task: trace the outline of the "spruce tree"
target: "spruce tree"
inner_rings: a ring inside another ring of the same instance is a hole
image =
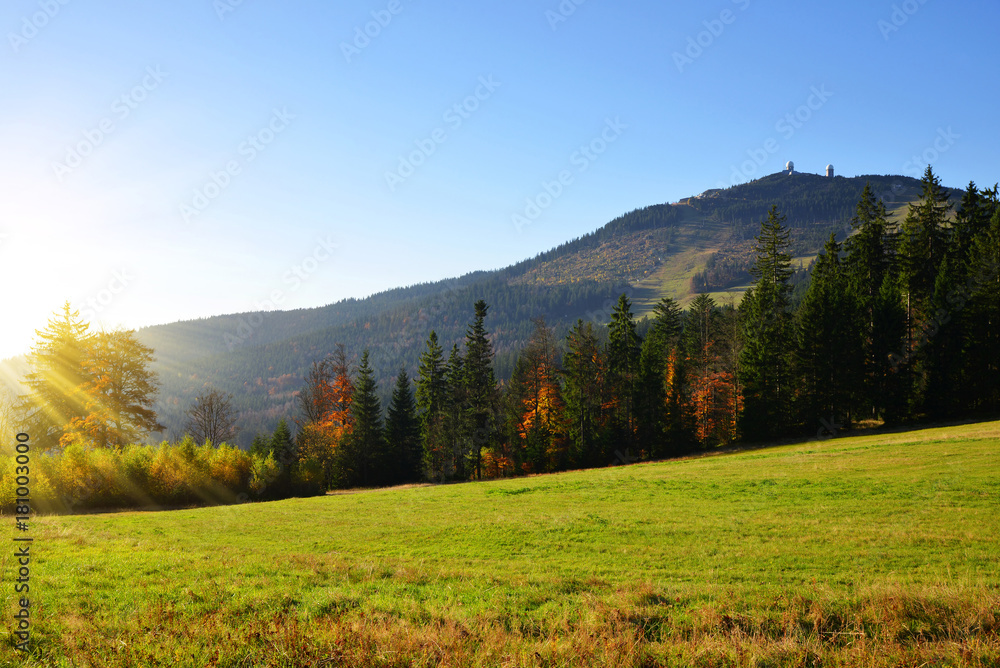
[[[388,481],[393,484],[415,482],[421,479],[422,463],[422,449],[420,439],[420,426],[416,411],[416,407],[409,377],[403,367],[398,374],[393,392],[386,423],[386,433],[388,464],[392,471],[392,479]]]
[[[1000,208],[996,208],[991,218],[989,226],[971,245],[968,282],[959,288],[954,296],[955,306],[961,305],[968,310],[968,321],[970,325],[966,331],[966,341],[963,378],[965,387],[963,396],[967,397],[965,407],[971,411],[993,415],[1000,413]]]
[[[809,433],[816,428],[828,433],[836,425],[850,425],[856,393],[863,377],[863,354],[860,332],[856,325],[859,320],[852,293],[847,288],[847,282],[840,259],[840,246],[832,233],[813,268],[809,288],[795,318],[797,340],[796,355],[796,374],[799,384],[798,398],[800,423]]]
[[[445,367],[445,377],[448,390],[443,411],[442,431],[444,448],[439,452],[435,472],[443,480],[450,479],[467,480],[467,462],[470,452],[471,430],[469,426],[468,395],[468,387],[465,372],[465,362],[457,344],[454,344]]]
[[[622,294],[612,311],[608,329],[607,357],[609,388],[615,405],[614,418],[615,435],[625,449],[633,447],[635,439],[635,416],[634,405],[638,387],[640,351],[641,342],[636,332],[636,325],[631,310],[631,304],[626,295]]]
[[[449,389],[446,376],[446,369],[442,347],[439,343],[436,332],[432,330],[428,337],[427,348],[421,356],[417,382],[416,398],[421,430],[422,466],[425,476],[432,479],[441,474],[443,453],[448,446],[445,431],[445,410],[448,403]]]
[[[471,430],[469,437],[471,447],[469,454],[474,475],[477,480],[482,478],[481,461],[482,449],[493,444],[495,427],[493,418],[496,412],[498,398],[496,381],[493,368],[493,356],[492,345],[488,338],[484,323],[489,308],[484,300],[479,300],[474,305],[475,317],[466,334],[466,344],[464,367],[468,416],[468,425]]]
[[[606,375],[606,365],[593,323],[579,320],[567,336],[563,361],[564,395],[570,442],[569,457],[572,465],[580,467],[596,466],[605,463],[601,446],[604,417],[603,413]]]
[[[672,453],[669,445],[672,423],[676,418],[671,402],[676,399],[671,380],[676,373],[677,361],[676,351],[683,323],[683,313],[678,303],[673,298],[663,298],[654,308],[653,322],[641,346],[639,365],[639,389],[636,408],[638,419],[638,439],[641,448],[655,459]]]
[[[359,367],[350,409],[353,427],[350,434],[346,437],[340,453],[343,482],[348,486],[359,486],[366,487],[384,484],[387,477],[384,434],[383,428],[381,402],[378,396],[374,373],[369,363],[369,350],[363,352]]]
[[[878,309],[894,308],[882,301],[882,289],[887,277],[895,275],[894,237],[889,227],[888,216],[883,200],[876,198],[870,183],[866,183],[851,225],[856,232],[843,243],[847,254],[843,262],[847,290],[853,299],[857,315],[852,322],[862,346],[861,373],[863,377],[858,386],[858,416],[879,417],[884,411],[886,354],[900,351],[899,340],[880,340],[878,336],[889,333],[883,328],[876,328],[876,319],[884,320],[887,314]],[[850,369],[854,377],[858,370]]]
[[[740,356],[739,375],[744,394],[744,407],[740,429],[746,437],[754,440],[770,438],[787,432],[790,422],[791,382],[790,365],[794,339],[789,308],[791,256],[788,252],[790,233],[776,207],[772,206],[767,219],[761,223],[761,230],[754,249],[756,258],[750,273],[754,280],[753,287],[746,292],[741,306],[744,344]]]
[[[921,182],[922,186],[921,199],[916,203],[911,205],[902,226],[900,245],[900,268],[907,309],[908,354],[915,352],[915,339],[928,318],[935,285],[941,265],[949,248],[948,214],[951,209],[948,194],[929,165]]]
[[[264,493],[270,498],[286,498],[294,493],[293,484],[294,476],[298,463],[298,451],[286,421],[282,417],[271,437],[268,448],[278,466],[278,476]]]

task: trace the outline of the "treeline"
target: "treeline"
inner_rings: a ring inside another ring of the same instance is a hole
[[[621,295],[606,326],[580,320],[561,342],[540,318],[507,383],[497,383],[485,323],[489,307],[480,300],[462,346],[442,347],[435,331],[428,336],[414,388],[403,371],[399,374],[384,425],[366,353],[354,384],[343,347],[333,361],[318,362],[304,392],[303,442],[315,453],[331,453],[327,481],[335,486],[391,484],[422,480],[460,480],[499,477],[666,457],[730,442],[815,433],[832,436],[860,421],[896,422],[992,414],[1000,410],[1000,376],[996,351],[1000,349],[1000,225],[996,189],[981,191],[971,183],[955,213],[936,176],[929,169],[921,183],[921,196],[900,226],[890,224],[884,204],[868,186],[856,205],[852,234],[843,244],[831,235],[796,306],[788,226],[773,206],[754,240],[753,286],[738,308],[720,307],[707,295],[698,296],[685,314],[672,299],[661,300],[651,321],[639,328],[627,298]]]

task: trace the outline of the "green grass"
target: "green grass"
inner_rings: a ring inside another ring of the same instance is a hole
[[[676,461],[492,482],[361,492],[304,500],[177,511],[37,518],[34,523],[33,593],[35,652],[28,665],[404,666],[408,665],[557,666],[1000,665],[1000,512],[1000,422],[819,441]],[[3,556],[3,597],[13,611],[11,549]],[[9,646],[2,647],[0,665],[24,665]]]

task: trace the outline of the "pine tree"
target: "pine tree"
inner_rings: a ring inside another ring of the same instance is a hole
[[[19,412],[24,416],[25,427],[40,450],[56,449],[73,419],[83,419],[87,416],[86,399],[83,388],[92,378],[85,367],[90,336],[88,325],[80,320],[78,311],[71,311],[70,303],[66,301],[61,313],[54,314],[44,330],[36,331],[36,343],[27,359],[30,371],[23,381],[29,392],[19,399]]]
[[[386,423],[386,434],[388,461],[394,472],[392,483],[416,482],[422,478],[422,449],[420,439],[420,427],[410,381],[405,369],[401,368],[398,374],[393,392]]]
[[[751,272],[755,284],[745,294],[741,307],[744,345],[741,352],[739,370],[744,400],[741,430],[750,439],[765,439],[786,433],[789,428],[791,393],[790,357],[794,342],[789,311],[791,256],[788,252],[790,232],[784,225],[785,217],[780,215],[776,206],[772,206],[767,219],[762,223],[755,247],[756,259]]]
[[[493,444],[495,432],[494,418],[497,408],[497,385],[494,373],[492,344],[487,337],[484,321],[489,309],[485,301],[480,300],[475,303],[475,319],[467,330],[464,364],[468,417],[468,426],[472,430],[468,437],[471,442],[470,457],[475,479],[482,479],[482,449]]]

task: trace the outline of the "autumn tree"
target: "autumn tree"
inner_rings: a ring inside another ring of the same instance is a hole
[[[148,368],[154,359],[153,350],[140,342],[132,329],[97,333],[88,339],[83,368],[88,377],[81,389],[86,415],[72,419],[61,439],[61,444],[86,443],[99,447],[121,448],[128,444],[141,442],[149,432],[163,431],[164,427],[158,423],[153,406],[158,389],[157,375]]]
[[[188,418],[185,430],[199,443],[211,442],[216,445],[232,440],[238,434],[237,419],[238,415],[232,404],[233,395],[223,393],[214,389],[209,392],[199,395],[188,412]]]
[[[531,339],[520,355],[511,382],[511,391],[515,398],[517,435],[521,442],[527,471],[536,472],[560,470],[567,465],[563,431],[564,409],[559,382],[558,355],[553,334],[542,317],[534,320],[535,329]]]
[[[737,410],[737,397],[733,369],[724,363],[725,346],[720,342],[722,314],[714,300],[708,294],[700,294],[693,300],[686,315],[682,343],[685,374],[685,393],[687,401],[684,414],[690,421],[690,433],[702,447],[731,442],[735,437]]]
[[[23,382],[29,393],[19,398],[19,411],[24,417],[24,430],[30,433],[38,448],[46,450],[58,447],[69,425],[75,420],[83,419],[87,416],[86,397],[83,388],[91,379],[86,365],[91,335],[88,325],[81,320],[78,311],[73,311],[67,301],[61,312],[54,314],[44,329],[36,331],[36,342],[27,358],[30,370]]]

